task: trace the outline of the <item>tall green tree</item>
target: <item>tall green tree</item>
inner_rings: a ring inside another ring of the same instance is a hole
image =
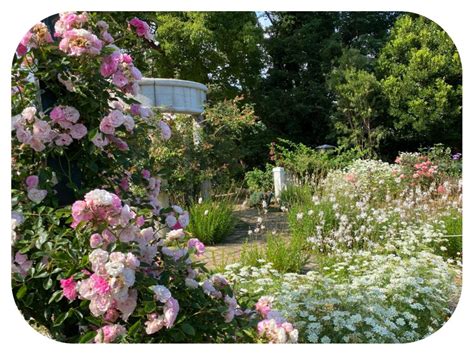
[[[260,26],[255,12],[142,12],[138,13],[130,12],[107,13],[107,21],[113,28],[115,34],[118,30],[123,32],[121,25],[136,16],[150,23],[155,40],[151,42],[138,37],[135,43],[127,43],[131,53],[135,58],[137,65],[145,76],[156,77],[173,78],[196,81],[211,87],[210,97],[215,100],[226,98],[231,99],[238,95],[243,95],[248,98],[255,88],[263,65],[262,52],[263,30]],[[119,37],[119,41],[126,40]]]
[[[398,148],[415,148],[420,145],[431,146],[436,143],[443,143],[460,148],[462,135],[461,99],[462,91],[462,70],[459,55],[453,42],[445,31],[435,23],[421,16],[415,15],[404,15],[398,19],[393,28],[389,40],[382,50],[377,61],[378,71],[381,81],[383,92],[388,100],[388,111],[393,121],[393,137],[385,144],[393,146],[402,145]]]
[[[282,136],[297,141],[312,145],[322,143],[329,129],[328,112],[331,106],[331,99],[327,94],[327,90],[324,84],[326,74],[330,71],[332,59],[340,53],[340,44],[336,41],[335,28],[338,13],[292,12],[272,12],[267,14],[269,20],[271,24],[268,28],[265,43],[265,48],[268,60],[267,70],[261,81],[259,89],[259,95],[256,105],[257,113],[269,128],[275,132],[275,136]]]
[[[337,76],[333,74],[333,80],[329,83],[335,95],[336,110],[333,116],[333,124],[338,137],[338,144],[347,147],[358,147],[369,156],[375,156],[379,143],[386,133],[385,129],[381,123],[383,111],[383,105],[384,101],[382,95],[381,86],[374,74],[362,69],[357,69],[351,66],[347,68],[337,70]]]
[[[289,139],[311,145],[326,143],[336,143],[338,132],[333,127],[333,116],[342,100],[338,101],[333,86],[326,85],[327,80],[331,79],[334,69],[341,69],[340,78],[346,75],[342,71],[352,67],[358,70],[366,70],[372,72],[374,58],[387,39],[390,27],[399,13],[386,12],[271,12],[266,14],[270,24],[267,30],[267,37],[264,43],[268,60],[268,69],[261,83],[256,108],[257,112],[276,135],[283,136]]]

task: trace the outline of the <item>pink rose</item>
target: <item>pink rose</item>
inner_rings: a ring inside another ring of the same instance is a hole
[[[104,57],[100,68],[100,72],[103,77],[108,77],[115,73],[118,69],[119,62],[120,60],[120,55],[121,57],[120,51],[116,51],[114,52],[108,56]]]
[[[90,240],[90,244],[91,248],[96,248],[100,246],[102,244],[103,240],[101,235],[97,233],[95,233],[91,235]]]
[[[139,37],[143,37],[149,40],[153,40],[153,36],[150,32],[150,28],[149,25],[145,22],[135,17],[131,21],[130,19],[129,24],[135,28],[136,33]]]
[[[71,136],[73,138],[78,140],[82,138],[86,135],[88,131],[86,127],[82,124],[74,124],[76,125],[72,125],[69,129],[69,133]]]
[[[113,74],[112,79],[112,81],[117,87],[122,88],[129,83],[129,81],[122,71],[117,71]]]
[[[113,135],[115,132],[115,128],[110,119],[108,115],[101,120],[99,127],[100,131],[101,131],[106,134]]]
[[[99,148],[102,148],[109,144],[107,137],[105,137],[100,133],[98,132],[92,139],[92,143]]]
[[[104,295],[108,293],[111,289],[110,286],[106,280],[100,276],[96,274],[92,274],[90,278],[92,279],[93,283],[93,288],[96,293],[100,295]]]
[[[28,189],[36,188],[38,186],[39,180],[38,176],[34,175],[31,175],[27,177],[25,181]]]
[[[173,326],[179,311],[179,304],[177,300],[172,297],[165,303],[164,310],[164,316],[166,323],[166,328],[170,328]]]
[[[63,294],[67,299],[72,301],[73,300],[77,298],[77,294],[76,287],[77,283],[74,280],[72,275],[70,278],[66,279],[61,279],[60,282],[61,287],[63,290]]]
[[[205,250],[205,246],[199,239],[195,238],[192,238],[188,240],[188,244],[187,245],[189,249],[194,249],[197,256],[201,256],[204,252]]]
[[[73,141],[72,137],[68,134],[64,133],[60,133],[62,134],[59,134],[55,141],[55,144],[58,146],[69,146]]]
[[[40,152],[44,150],[45,148],[45,146],[41,140],[41,139],[35,136],[33,136],[29,141],[29,146],[30,144],[31,148],[38,152]]]

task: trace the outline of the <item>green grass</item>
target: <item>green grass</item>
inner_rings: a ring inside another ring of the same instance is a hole
[[[189,225],[187,229],[192,235],[200,240],[205,244],[211,245],[221,241],[232,232],[235,225],[235,218],[233,215],[233,204],[229,201],[205,201],[200,204],[193,204],[189,210],[191,216]]]
[[[447,235],[446,237],[447,239],[446,247],[447,249],[446,254],[451,257],[460,256],[456,254],[462,252],[462,215],[459,211],[452,209],[449,215],[444,216],[441,218],[444,222],[445,227]]]
[[[301,271],[308,260],[308,254],[305,249],[304,241],[296,238],[291,238],[290,240],[286,240],[280,235],[274,235],[268,234],[266,240],[266,244],[260,245],[254,243],[252,244],[246,242],[243,246],[240,257],[240,262],[245,265],[258,267],[262,263],[258,260],[264,260],[272,263],[274,268],[280,272],[293,272],[297,273]]]
[[[298,186],[294,185],[287,185],[285,189],[281,192],[280,199],[280,204],[285,207],[289,208],[297,204],[309,204],[312,200],[313,192],[311,187],[307,185]]]

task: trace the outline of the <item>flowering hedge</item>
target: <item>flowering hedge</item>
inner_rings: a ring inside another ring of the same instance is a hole
[[[17,305],[27,321],[43,329],[55,339],[68,342],[230,342],[273,341],[270,330],[257,332],[257,323],[262,319],[250,304],[247,310],[240,307],[226,279],[219,275],[209,276],[200,258],[206,246],[184,230],[189,222],[189,213],[176,205],[165,207],[159,203],[160,175],[148,153],[152,138],[158,131],[163,144],[172,133],[164,118],[135,100],[141,75],[127,51],[116,46],[123,38],[113,38],[106,23],[86,13],[61,13],[54,23],[54,32],[43,23],[36,24],[23,38],[17,49],[12,72],[12,206],[12,286]],[[128,22],[127,41],[154,41],[150,26],[134,17]],[[283,327],[292,335],[282,340],[296,341],[298,332],[280,316],[263,328]]]

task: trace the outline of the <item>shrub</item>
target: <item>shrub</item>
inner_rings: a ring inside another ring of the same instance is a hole
[[[264,193],[267,192],[272,191],[273,187],[273,175],[272,171],[273,167],[268,163],[264,171],[254,167],[254,169],[245,173],[245,177],[244,180],[251,193],[256,193],[260,192]]]
[[[193,204],[190,208],[191,219],[188,229],[190,233],[198,238],[207,244],[213,244],[221,242],[222,240],[232,232],[235,224],[235,218],[233,215],[233,204],[229,201],[205,201],[201,203]]]
[[[250,309],[245,312],[238,304],[227,281],[216,275],[210,277],[199,258],[205,249],[204,244],[184,230],[189,222],[189,213],[178,206],[163,207],[158,200],[161,184],[160,175],[145,168],[154,163],[148,153],[154,136],[159,135],[160,144],[169,139],[171,132],[165,118],[134,100],[141,75],[127,51],[109,45],[113,40],[106,24],[88,13],[61,13],[55,24],[55,43],[45,23],[37,24],[26,34],[17,49],[12,76],[12,114],[13,118],[12,143],[12,214],[12,286],[15,302],[27,321],[42,329],[58,341],[87,343],[92,342],[229,342],[268,341],[272,339],[257,334],[258,314]],[[121,31],[121,43],[138,43],[151,40],[150,26],[135,17],[128,22],[129,30]],[[39,103],[39,92],[45,95]]]
[[[316,149],[311,148],[301,143],[297,144],[287,140],[279,139],[279,144],[272,144],[274,161],[276,165],[284,167],[289,174],[294,183],[299,184],[310,184],[314,186],[318,185],[319,181],[325,177],[331,169],[343,168],[355,159],[362,158],[365,154],[356,148],[348,150],[341,148],[332,149],[328,150]]]

